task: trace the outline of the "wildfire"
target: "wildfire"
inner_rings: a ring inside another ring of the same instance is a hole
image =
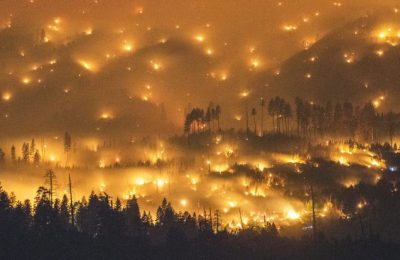
[[[256,58],[254,58],[250,60],[250,64],[253,69],[255,69],[259,67],[260,65],[260,60]]]
[[[244,91],[240,92],[239,96],[240,94],[240,97],[244,98],[249,96],[250,92],[249,90],[242,90]]]
[[[373,39],[374,37],[378,43],[384,43],[389,44],[393,46],[397,46],[399,44],[400,40],[400,30],[399,26],[388,25],[384,26],[374,31],[373,35]]]
[[[162,66],[160,65],[162,64],[156,61],[152,60],[151,59],[150,64],[151,66],[154,71],[158,71],[161,70]]]
[[[338,161],[341,165],[348,166],[350,165],[348,161],[345,157],[342,156],[338,158]]]
[[[82,66],[85,69],[91,72],[95,72],[96,70],[96,69],[93,63],[90,62],[85,60],[78,60],[78,64]]]
[[[188,205],[188,201],[185,199],[181,199],[179,202],[181,206],[185,206],[184,207]]]
[[[93,29],[92,28],[88,28],[84,31],[85,35],[91,35],[93,33]]]
[[[124,44],[122,46],[122,50],[126,52],[132,52],[133,50],[133,46],[132,44],[128,42],[124,42]]]
[[[113,118],[112,114],[111,114],[108,112],[103,112],[102,114],[101,112],[100,118],[105,120],[112,119]]]
[[[144,178],[140,177],[139,177],[135,180],[135,184],[139,186],[142,186],[146,184],[146,180]]]
[[[380,96],[378,97],[372,101],[373,106],[376,108],[380,107],[382,103],[385,99],[385,96]]]
[[[284,25],[283,28],[284,31],[291,32],[297,30],[297,26],[296,25],[286,24],[288,25]]]
[[[381,57],[384,56],[384,50],[380,49],[375,52],[377,56]]]
[[[198,34],[194,36],[194,38],[197,42],[201,43],[205,41],[205,36],[202,34]]]
[[[30,84],[32,80],[30,79],[32,78],[27,77],[23,77],[21,81],[22,81],[22,83],[26,85]]]
[[[294,210],[292,209],[291,209],[287,211],[287,218],[291,220],[296,220],[300,219],[300,214]]]
[[[12,93],[8,91],[4,92],[3,91],[2,98],[3,100],[7,102],[8,101],[10,101],[12,97]]]
[[[343,56],[346,63],[350,64],[354,62],[355,58],[355,53],[353,52],[349,53],[345,53]]]

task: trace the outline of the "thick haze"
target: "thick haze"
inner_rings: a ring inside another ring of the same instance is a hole
[[[304,50],[325,50],[328,54],[339,54],[342,61],[343,52],[351,44],[352,50],[344,58],[346,62],[335,64],[333,73],[321,68],[320,80],[310,85],[310,97],[326,101],[328,98],[343,98],[337,94],[350,86],[372,86],[367,94],[357,101],[366,101],[383,95],[390,95],[388,88],[395,88],[399,77],[388,78],[385,73],[390,75],[398,73],[394,69],[397,61],[389,60],[381,73],[374,78],[363,79],[375,66],[382,66],[373,59],[365,59],[369,52],[380,54],[379,44],[386,48],[384,51],[398,55],[398,46],[386,35],[380,39],[386,42],[375,42],[372,36],[382,24],[388,34],[400,27],[395,1],[55,1],[55,0],[0,1],[0,136],[29,136],[39,134],[59,134],[70,130],[74,135],[158,134],[182,132],[183,116],[190,106],[205,106],[210,102],[222,104],[222,127],[244,127],[244,101],[240,94],[250,93],[250,102],[256,106],[261,95],[268,99],[279,93],[291,102],[296,95],[304,94],[306,98],[309,91],[291,74],[283,73],[279,81],[270,76],[282,68],[301,75],[301,79],[314,78],[317,72],[307,72],[301,62],[296,62],[296,58],[309,54]],[[360,38],[351,41],[340,41],[348,36],[339,33],[348,30],[354,21],[374,17]],[[356,70],[346,74],[348,63],[362,61]],[[388,82],[375,88],[380,75]],[[331,67],[331,60],[326,60],[322,68]],[[382,15],[376,18],[375,13],[390,13],[390,16]],[[357,48],[362,48],[364,56],[361,59]],[[339,51],[330,51],[335,46],[341,46]],[[329,52],[320,46],[331,46]],[[352,90],[352,96],[358,96],[357,90]],[[341,77],[338,85],[331,82]],[[322,84],[327,90],[318,90]]]

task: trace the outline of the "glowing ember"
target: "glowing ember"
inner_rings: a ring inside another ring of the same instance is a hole
[[[201,34],[197,34],[199,35],[195,35],[194,38],[196,41],[201,43],[204,42],[205,38],[205,36]]]
[[[129,52],[133,51],[133,45],[129,43],[124,43],[122,47],[123,50],[127,52]]]
[[[153,69],[153,70],[157,71],[161,70],[161,67],[162,69],[161,63],[157,62],[158,61],[151,60],[150,62],[151,66]]]
[[[23,77],[22,79],[22,83],[26,85],[31,83],[32,79],[31,81],[31,78],[27,77]]]
[[[84,60],[78,60],[78,64],[79,64],[85,69],[89,71],[94,72],[95,70],[94,64],[88,61]]]
[[[289,32],[297,30],[297,26],[296,25],[292,25],[288,24],[290,25],[284,25],[283,28],[284,30]]]
[[[110,113],[106,112],[103,112],[100,116],[100,118],[105,120],[110,119],[114,118],[113,117]]]
[[[248,96],[249,96],[250,92],[247,90],[245,90],[241,92],[240,95],[240,96],[244,98]]]
[[[12,96],[11,92],[7,91],[5,92],[3,92],[2,97],[3,100],[6,101],[10,101],[12,97]]]

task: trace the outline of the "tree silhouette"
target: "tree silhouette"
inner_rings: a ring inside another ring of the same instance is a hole
[[[60,209],[60,218],[61,224],[64,229],[68,229],[70,225],[71,221],[70,220],[70,214],[68,206],[68,199],[66,195],[64,194],[61,202]]]
[[[39,165],[41,160],[41,156],[40,155],[39,150],[36,150],[33,157],[33,161],[35,165]]]
[[[256,115],[257,113],[255,108],[253,108],[251,112],[252,118],[253,116],[254,130],[254,131],[255,136],[257,132],[256,119]]]
[[[289,103],[285,103],[283,110],[283,115],[285,120],[286,134],[288,134],[290,130],[290,120],[292,116],[292,111],[291,107]]]
[[[205,117],[205,121],[208,126],[209,132],[211,132],[211,123],[212,117],[210,107],[208,107],[206,111]]]
[[[220,128],[220,123],[221,109],[220,105],[216,105],[215,112],[215,118],[217,121],[217,125],[218,131],[222,130]]]
[[[360,124],[362,129],[363,135],[364,138],[368,141],[373,142],[375,137],[375,126],[377,118],[377,114],[375,108],[372,104],[371,102],[368,102],[362,109],[360,113]]]
[[[48,171],[47,169],[45,176],[45,185],[46,183],[49,187],[48,191],[49,193],[50,204],[52,207],[53,203],[53,200],[54,190],[56,178],[55,172],[51,169],[49,169]]]
[[[172,226],[176,221],[176,218],[174,210],[169,202],[164,198],[162,202],[160,207],[158,207],[157,212],[156,225],[161,226],[168,228]]]
[[[272,117],[272,120],[273,132],[277,131],[276,130],[275,123],[276,111],[275,104],[275,100],[273,99],[271,99],[268,105],[268,112],[271,117]]]
[[[137,202],[137,200],[135,196],[134,196],[126,201],[126,209],[125,207],[124,212],[125,222],[127,227],[127,231],[128,235],[133,236],[138,236],[142,230],[142,221],[141,219],[139,206]],[[149,222],[151,222],[146,219],[145,220]]]
[[[35,151],[36,151],[35,140],[36,139],[32,139],[31,142],[29,149],[29,156],[32,160],[33,162]]]
[[[14,145],[12,145],[11,150],[11,160],[14,164],[16,161],[16,149]]]
[[[0,164],[4,163],[5,161],[5,154],[1,148],[0,149]]]
[[[263,136],[264,132],[264,127],[263,129],[264,123],[264,116],[263,112],[264,114],[265,101],[263,97],[261,97],[260,100],[260,117],[261,115],[260,130],[261,136]]]
[[[64,136],[64,151],[66,156],[66,160],[65,164],[66,168],[68,165],[69,156],[71,149],[72,144],[72,140],[71,136],[67,131]]]
[[[305,107],[304,103],[302,99],[298,97],[295,98],[296,110],[297,129],[297,134],[300,135],[302,131],[304,135],[303,129],[304,131],[304,123],[305,119],[304,119],[306,115],[305,114]]]
[[[33,219],[35,228],[39,234],[51,234],[55,232],[56,224],[56,213],[53,209],[51,200],[50,199],[50,191],[44,187],[39,187],[35,199],[35,204],[34,217]]]
[[[393,140],[395,133],[395,131],[398,125],[398,117],[393,111],[389,111],[386,116],[386,121],[385,119],[386,124],[386,128],[388,133],[390,144],[392,147],[393,145]]]
[[[28,163],[29,161],[29,143],[25,143],[25,141],[22,146],[22,158],[23,162]]]

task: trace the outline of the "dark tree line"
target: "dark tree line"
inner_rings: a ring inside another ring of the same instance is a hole
[[[210,132],[221,131],[220,125],[221,109],[220,105],[215,105],[215,107],[213,103],[210,103],[206,110],[199,108],[193,108],[186,116],[184,124],[184,130],[185,134],[193,134],[207,131]]]
[[[270,100],[268,107],[268,112],[269,114],[272,118],[273,132],[276,133],[281,134],[281,133],[285,134],[289,134],[290,132],[290,120],[292,117],[292,109],[290,104],[283,99],[277,96],[273,99]]]
[[[45,148],[42,143],[41,153],[36,144],[36,140],[34,138],[29,142],[23,142],[20,150],[20,154],[18,155],[15,145],[11,145],[10,154],[9,160],[14,164],[18,163],[38,165],[45,162]],[[64,136],[64,151],[66,156],[66,160],[65,165],[67,168],[69,159],[72,146],[72,137],[67,131]],[[0,147],[0,164],[6,162],[6,154]]]
[[[337,103],[333,106],[332,102],[328,102],[325,106],[296,98],[296,111],[297,131],[298,135],[313,137],[322,137],[327,135],[336,137],[353,138],[372,143],[378,141],[385,141],[389,140],[393,145],[393,139],[399,126],[400,120],[400,114],[390,111],[386,113],[378,113],[371,101],[361,106],[355,106],[350,102],[346,101],[342,103]]]
[[[136,196],[127,199],[124,205],[119,198],[114,199],[106,193],[97,194],[92,192],[89,197],[72,203],[66,194],[59,198],[54,197],[55,173],[50,170],[45,174],[45,186],[38,188],[33,205],[28,199],[23,202],[17,201],[13,193],[9,194],[0,187],[0,259],[181,259],[315,259],[349,259],[357,256],[368,260],[371,254],[378,255],[382,259],[390,259],[390,256],[396,256],[398,245],[383,242],[375,237],[365,237],[360,241],[348,239],[329,242],[322,234],[318,234],[318,239],[314,241],[309,236],[302,239],[288,239],[280,236],[277,227],[272,223],[265,222],[264,227],[253,227],[249,226],[232,233],[226,230],[218,210],[205,209],[200,214],[185,212],[176,212],[169,201],[163,199],[154,216],[149,212],[141,212]],[[344,203],[345,210],[354,211],[350,208],[358,202],[360,197],[364,197],[369,201],[373,199],[368,193],[374,194],[376,200],[390,202],[389,207],[399,202],[398,196],[391,195],[394,186],[383,180],[376,186],[359,186],[347,189],[335,196]],[[386,204],[376,204],[376,207],[386,207]],[[388,184],[391,189],[386,189]]]
[[[154,219],[150,212],[141,211],[135,196],[127,199],[124,207],[119,197],[114,201],[108,194],[104,193],[97,194],[92,192],[89,197],[72,203],[65,193],[61,199],[54,197],[55,173],[50,169],[45,175],[46,185],[38,188],[33,204],[28,200],[21,202],[16,200],[14,195],[10,195],[0,187],[0,259],[7,259],[83,259],[99,257],[103,259],[162,258],[169,256],[173,259],[178,256],[188,256],[195,252],[187,249],[193,249],[195,244],[199,247],[208,247],[210,242],[218,237],[227,238],[231,236],[222,226],[219,211],[205,210],[203,214],[184,212],[176,212],[168,201],[164,199],[158,208]],[[262,235],[278,240],[278,233],[274,224],[268,223],[262,231]],[[197,251],[197,258],[203,254]]]
[[[383,142],[388,141],[393,145],[393,140],[400,126],[400,113],[396,113],[392,111],[385,113],[379,113],[371,101],[361,106],[355,105],[348,101],[333,103],[329,101],[324,105],[305,100],[297,97],[294,102],[294,108],[293,110],[291,104],[281,97],[278,96],[269,100],[268,107],[263,97],[260,99],[259,108],[254,107],[249,112],[252,121],[246,120],[246,129],[248,133],[251,128],[254,135],[263,136],[265,133],[264,118],[266,114],[270,116],[272,120],[272,129],[269,133],[283,135],[295,135],[308,138],[319,137],[334,137],[348,139],[350,138],[372,143],[379,141]],[[195,108],[185,116],[184,131],[187,135],[208,132],[221,131],[219,122],[221,117],[221,109],[219,105],[215,106],[211,103],[205,113],[203,109]],[[291,119],[295,118],[295,123],[293,124]],[[248,118],[248,111],[245,112]]]

